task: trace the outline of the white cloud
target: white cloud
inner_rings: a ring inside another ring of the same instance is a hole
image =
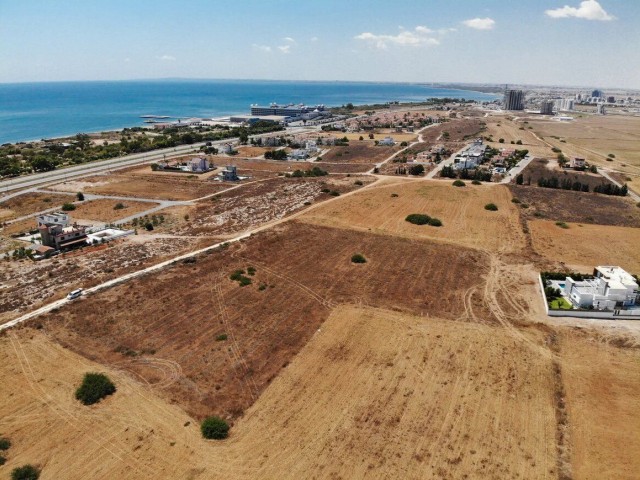
[[[586,0],[581,2],[579,7],[571,7],[566,5],[561,8],[550,10],[546,10],[545,14],[553,18],[567,18],[572,17],[590,20],[607,21],[614,20],[615,17],[607,13],[596,0]]]
[[[290,52],[291,46],[289,45],[282,45],[284,46],[280,46],[276,47],[284,54],[288,54],[292,52]]]
[[[264,52],[270,53],[272,50],[270,46],[264,45],[253,44],[252,47],[257,50]]]
[[[413,30],[402,30],[397,35],[379,34],[374,34],[370,32],[364,32],[354,37],[355,39],[364,41],[377,48],[385,51],[390,45],[401,46],[407,46],[414,47],[439,45],[440,41],[436,38],[430,35],[433,31],[423,26],[418,26]]]
[[[310,41],[312,42],[316,42],[320,39],[319,38],[315,36],[311,38]]]
[[[285,37],[282,39],[293,44],[297,43],[296,42],[295,39],[294,39],[291,37]]]
[[[173,56],[169,55],[164,55],[156,57],[158,59],[162,61],[174,61],[177,59]]]
[[[496,22],[492,19],[487,17],[488,18],[477,18],[466,20],[462,22],[467,27],[480,30],[492,30],[494,27]]]

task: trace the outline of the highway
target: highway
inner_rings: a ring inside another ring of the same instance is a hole
[[[96,161],[64,168],[47,172],[42,172],[13,178],[0,181],[0,195],[8,196],[9,192],[15,191],[37,186],[65,181],[74,178],[96,174],[139,164],[150,163],[179,156],[198,151],[200,147],[205,145],[205,141],[188,145],[183,145],[175,147],[128,155],[111,159]],[[233,142],[237,142],[238,138],[231,138],[212,142],[213,146]],[[282,132],[269,132],[263,134],[253,135],[249,138],[268,137]],[[295,133],[304,133],[316,130],[316,128],[309,128],[295,129]]]

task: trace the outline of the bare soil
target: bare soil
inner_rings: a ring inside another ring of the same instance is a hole
[[[321,156],[321,161],[331,163],[345,163],[374,164],[383,161],[391,155],[401,149],[400,145],[390,146],[379,146],[366,142],[353,141],[349,146],[331,146],[329,151]]]
[[[147,202],[128,201],[105,199],[100,199],[96,200],[88,201],[76,204],[76,210],[70,212],[74,220],[79,219],[109,223],[117,220],[123,218],[154,208],[158,204]],[[125,208],[117,209],[113,208],[118,204],[122,204]]]
[[[410,238],[430,239],[484,250],[519,251],[525,246],[524,237],[518,219],[517,207],[511,202],[511,194],[504,185],[486,185],[476,186],[469,184],[463,188],[454,187],[448,182],[420,180],[410,181],[386,180],[375,188],[365,190],[342,201],[314,209],[302,217],[303,221],[315,224]],[[425,214],[443,221],[443,227],[411,224],[404,219],[411,213]],[[487,211],[484,207],[488,202],[498,205],[498,211]],[[493,225],[489,230],[487,224]]]
[[[562,262],[580,271],[589,273],[593,271],[594,266],[601,265],[618,265],[632,273],[640,273],[640,249],[636,246],[640,245],[640,229],[634,228],[569,223],[567,228],[562,228],[552,221],[542,220],[529,221],[529,226],[535,251],[547,259],[557,262]]]
[[[0,203],[0,222],[5,222],[12,219],[32,214],[60,206],[67,202],[75,200],[76,199],[68,195],[64,195],[43,193],[27,193],[12,198]]]
[[[529,220],[544,218],[556,221],[632,227],[640,227],[640,209],[628,198],[598,194],[525,186],[509,185],[512,195],[530,208],[521,208],[521,214]]]
[[[454,319],[465,318],[467,303],[459,301],[467,294],[469,304],[477,303],[469,289],[481,282],[481,272],[487,268],[485,255],[457,247],[313,226],[294,221],[255,236],[239,245],[197,259],[195,264],[177,265],[158,274],[76,302],[38,320],[54,338],[91,359],[121,366],[153,384],[160,383],[158,391],[199,418],[214,413],[236,418],[253,403],[266,386],[309,340],[337,303],[355,302]],[[160,358],[178,364],[180,373],[171,385],[161,385],[162,374],[146,367],[146,358]],[[250,285],[243,288],[229,278],[230,273],[250,266],[258,269]],[[360,251],[370,261],[363,265],[351,264],[350,257]],[[182,285],[188,286],[188,295],[173,293]],[[220,334],[228,334],[228,341],[214,341]],[[488,311],[479,303],[476,309],[479,315]]]

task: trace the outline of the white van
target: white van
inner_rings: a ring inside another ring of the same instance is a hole
[[[70,300],[72,300],[81,296],[83,291],[84,290],[80,288],[72,291],[67,295],[67,299]]]

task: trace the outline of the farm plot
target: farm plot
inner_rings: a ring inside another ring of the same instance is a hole
[[[0,297],[0,320],[4,322],[20,315],[44,303],[64,297],[69,291],[79,287],[86,288],[128,272],[159,262],[163,259],[198,247],[200,243],[197,239],[179,238],[147,238],[145,242],[135,243],[129,239],[92,247],[87,247],[82,251],[77,251],[40,262],[33,262],[29,260],[3,262],[0,271],[0,281],[2,285],[2,293]]]
[[[578,192],[529,186],[508,185],[514,197],[520,201],[521,213],[526,219],[545,218],[556,221],[632,227],[640,227],[640,210],[631,199],[599,194]]]
[[[76,204],[76,208],[71,214],[74,220],[79,219],[109,223],[128,216],[148,210],[159,204],[147,202],[125,201],[106,199],[99,199]]]
[[[200,202],[189,210],[189,220],[175,223],[168,229],[172,233],[182,235],[230,235],[270,221],[280,219],[304,208],[314,202],[331,198],[331,192],[344,193],[360,187],[354,183],[359,180],[362,184],[372,181],[372,177],[325,176],[317,178],[277,178],[251,182],[229,191]]]
[[[321,161],[329,163],[345,163],[368,164],[374,164],[384,160],[402,148],[398,145],[392,146],[376,146],[368,142],[353,141],[349,146],[337,146],[331,147],[329,151],[321,156]]]
[[[32,214],[60,206],[67,202],[75,200],[74,198],[68,195],[41,193],[27,193],[12,198],[6,201],[0,203],[0,222],[5,222],[12,219]]]
[[[106,176],[94,177],[97,181],[93,186],[88,186],[83,192],[98,194],[167,200],[192,200],[219,191],[228,187],[220,182],[215,182],[211,180],[201,180],[197,178],[191,178],[187,175],[182,176],[174,175],[144,175],[124,172]]]
[[[567,228],[562,228],[552,221],[542,220],[535,220],[529,222],[534,251],[551,261],[562,262],[580,271],[588,273],[593,271],[593,267],[599,265],[618,265],[632,273],[640,272],[640,229],[636,228],[581,224],[566,224]]]
[[[315,224],[414,238],[426,238],[488,250],[517,251],[524,247],[524,239],[519,222],[517,209],[511,201],[511,196],[507,187],[491,185],[475,186],[469,184],[463,188],[452,187],[450,183],[419,181],[394,183],[388,180],[382,183],[336,203],[316,208],[301,217],[303,221]],[[420,213],[441,219],[443,227],[413,225],[405,220],[408,214]],[[498,206],[498,211],[488,211],[484,208],[490,202]]]
[[[557,478],[555,451],[555,422],[551,391],[551,370],[547,360],[520,348],[511,338],[496,334],[495,327],[463,324],[375,309],[348,306],[336,309],[307,345],[239,422],[226,454],[242,460],[246,470],[240,478],[443,478]],[[220,478],[237,475],[240,466],[232,462],[221,465]]]
[[[244,242],[196,259],[196,263],[180,265],[72,304],[42,318],[44,329],[64,344],[90,358],[127,369],[154,385],[167,398],[182,405],[190,414],[200,417],[216,412],[235,419],[253,402],[266,386],[307,342],[337,303],[361,303],[453,319],[468,319],[469,304],[475,304],[474,315],[487,321],[491,315],[480,299],[469,293],[481,286],[488,268],[486,256],[479,252],[446,245],[312,226],[294,221],[256,235]],[[252,283],[243,287],[228,277],[237,269],[243,269]],[[355,252],[361,252],[369,261],[357,266],[349,260]],[[154,369],[155,358],[166,360],[176,367]],[[248,275],[248,266],[256,269],[254,276]],[[171,383],[162,379],[169,374]],[[225,334],[224,340],[215,340]]]
[[[593,331],[589,333],[566,329],[560,337],[563,376],[565,380],[567,404],[572,445],[572,465],[575,478],[613,478],[623,480],[636,479],[640,466],[640,422],[638,386],[640,382],[640,351],[637,340],[616,338],[612,343],[594,341]]]

